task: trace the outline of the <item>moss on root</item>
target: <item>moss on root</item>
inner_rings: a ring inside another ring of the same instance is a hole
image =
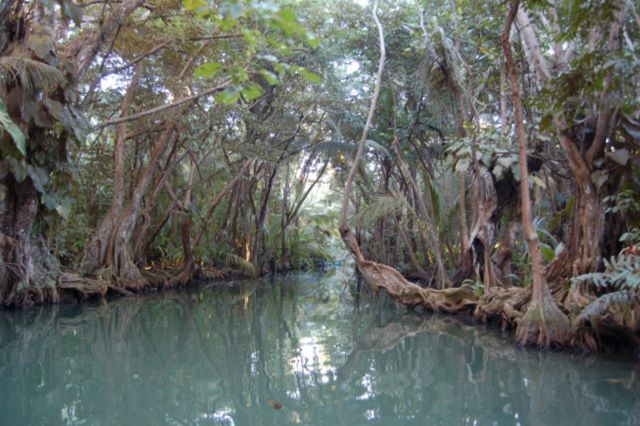
[[[569,319],[557,306],[550,294],[542,298],[542,303],[533,299],[524,315],[518,324],[516,331],[516,338],[519,344],[524,345],[533,345],[543,348],[547,348],[551,346],[563,346],[568,340],[571,327]]]

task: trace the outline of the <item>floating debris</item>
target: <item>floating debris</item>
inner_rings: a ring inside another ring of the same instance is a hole
[[[275,400],[267,400],[267,404],[273,408],[274,409],[278,410],[282,408],[282,404],[279,402]]]

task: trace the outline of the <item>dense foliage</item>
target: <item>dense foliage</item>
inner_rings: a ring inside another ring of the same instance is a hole
[[[598,349],[603,342],[585,337],[584,331],[619,323],[638,334],[637,246],[640,242],[640,213],[638,155],[640,136],[640,18],[635,2],[574,0],[510,2],[438,1],[381,1],[377,14],[383,27],[385,52],[380,85],[375,85],[381,51],[370,5],[348,0],[249,1],[163,0],[144,1],[10,0],[0,5],[0,294],[4,305],[19,306],[115,292],[124,293],[238,272],[251,275],[332,265],[346,257],[339,239],[340,203],[366,119],[374,89],[380,92],[347,198],[352,232],[364,259],[391,267],[429,287],[473,289],[433,308],[476,310],[476,317],[515,326],[523,319],[536,279],[550,292],[544,303],[556,305],[573,321],[575,343]],[[541,334],[520,339],[548,345],[557,339]],[[531,220],[522,220],[521,213],[531,203]],[[524,182],[519,146],[527,164]],[[542,272],[534,270],[539,249]],[[518,101],[521,97],[523,117],[516,115]],[[516,138],[521,127],[525,140]]]

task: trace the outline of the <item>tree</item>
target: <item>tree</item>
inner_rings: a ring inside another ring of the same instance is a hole
[[[527,145],[522,104],[519,85],[516,74],[516,68],[511,48],[510,37],[511,27],[519,8],[519,0],[513,0],[508,14],[505,21],[505,25],[502,37],[502,43],[507,66],[507,73],[510,79],[514,110],[514,116],[519,149],[520,181],[521,207],[523,229],[528,246],[531,259],[532,279],[532,295],[530,304],[524,316],[518,324],[517,337],[521,344],[535,343],[541,346],[548,347],[551,343],[561,344],[566,341],[569,328],[569,321],[556,305],[545,279],[540,251],[538,244],[538,236],[533,226],[532,219],[532,212],[529,187],[529,178],[527,162]]]
[[[2,3],[0,7],[0,118],[2,134],[2,206],[0,214],[2,263],[0,267],[0,299],[6,306],[22,306],[58,300],[55,285],[55,264],[41,242],[32,241],[32,231],[42,204],[64,215],[66,211],[50,187],[52,174],[68,172],[68,153],[73,140],[82,139],[81,114],[72,106],[76,99],[72,77],[64,71],[67,63],[60,57],[56,40],[49,26],[49,14],[54,5],[15,0]]]

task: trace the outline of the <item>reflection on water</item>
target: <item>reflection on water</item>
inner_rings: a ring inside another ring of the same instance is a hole
[[[271,280],[241,282],[186,292],[118,300],[104,306],[51,308],[27,312],[0,312],[0,424],[235,425],[354,425],[359,424],[414,425],[561,425],[640,424],[640,369],[633,362],[518,349],[498,333],[449,317],[412,314],[386,300],[365,294],[356,306],[340,273],[332,275],[298,274]]]

